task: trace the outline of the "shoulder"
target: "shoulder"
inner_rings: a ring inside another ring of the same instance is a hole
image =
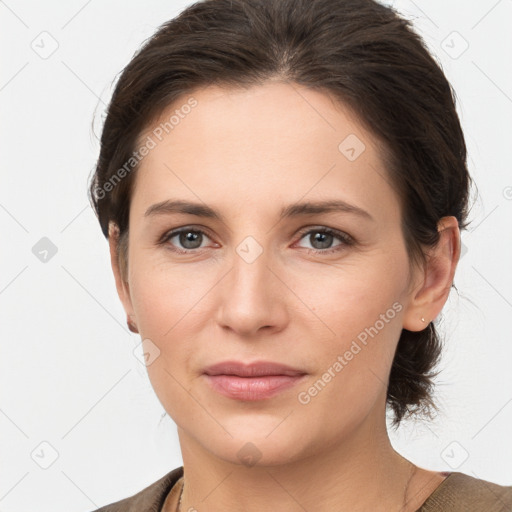
[[[417,512],[433,512],[449,510],[453,512],[508,512],[512,511],[512,486],[504,486],[481,479],[459,472],[452,472],[435,490],[429,497]]]
[[[183,465],[171,471],[155,482],[135,494],[131,496],[104,506],[91,512],[160,512],[166,497],[173,486],[183,474]]]

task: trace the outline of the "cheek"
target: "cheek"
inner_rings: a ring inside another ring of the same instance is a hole
[[[318,372],[310,388],[304,388],[303,402],[316,402],[319,408],[329,407],[329,403],[337,403],[340,407],[333,410],[334,416],[345,416],[347,407],[357,416],[357,409],[362,415],[385,390],[397,344],[402,328],[402,318],[404,307],[403,291],[406,285],[404,273],[400,271],[402,260],[395,258],[375,258],[372,265],[351,268],[345,267],[337,272],[330,271],[326,276],[316,275],[313,287],[311,279],[296,278],[296,294],[307,298],[306,303],[314,314],[309,315],[309,325],[314,324],[317,342],[311,353],[317,363]],[[302,327],[311,331],[311,327]]]
[[[192,282],[190,276],[177,267],[164,269],[162,265],[151,266],[146,262],[139,261],[131,277],[130,288],[133,305],[137,319],[137,325],[142,339],[149,340],[155,345],[158,356],[146,367],[151,384],[156,394],[167,413],[178,423],[192,424],[204,420],[200,407],[191,407],[191,394],[194,384],[191,380],[190,368],[194,366],[194,356],[196,352],[190,348],[197,346],[200,336],[198,324],[194,320],[203,304],[201,300],[210,287],[198,279],[196,272]]]
[[[350,435],[375,407],[384,405],[389,374],[401,328],[399,317],[400,304],[395,301],[394,306],[379,308],[355,314],[350,310],[337,311],[338,315],[332,324],[336,327],[337,336],[318,341],[322,346],[312,353],[318,360],[317,371],[306,384],[299,389],[297,394],[298,412],[312,425],[322,421],[322,430],[327,438],[336,438]],[[380,317],[380,310],[384,316]]]
[[[188,323],[194,314],[194,310],[199,308],[201,299],[207,292],[209,288],[207,280],[197,272],[190,272],[179,265],[168,265],[155,263],[148,259],[139,258],[138,262],[135,256],[133,263],[133,271],[130,282],[130,292],[137,319],[139,329],[144,336],[161,340],[173,337],[174,331],[179,329]]]
[[[312,275],[311,270],[298,269],[290,279],[293,283],[293,291],[309,310],[310,325],[318,325],[317,331],[330,347],[342,349],[345,344],[358,337],[363,343],[368,329],[375,327],[383,337],[395,338],[401,332],[401,322],[406,282],[401,258],[396,254],[392,256],[377,255],[364,261],[354,259],[349,263],[331,266]]]

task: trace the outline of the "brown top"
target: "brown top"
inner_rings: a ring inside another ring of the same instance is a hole
[[[512,512],[512,486],[503,486],[480,479],[458,472],[451,472],[433,492],[416,512]],[[183,465],[165,475],[160,479],[131,497],[112,503],[92,512],[159,512],[176,511],[183,481]]]

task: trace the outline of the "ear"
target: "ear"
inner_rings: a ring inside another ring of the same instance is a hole
[[[411,293],[409,302],[405,312],[403,328],[412,331],[420,331],[426,328],[430,322],[434,320],[443,308],[450,292],[460,255],[460,233],[457,219],[453,216],[442,217],[438,224],[438,229],[440,236],[438,243],[427,255],[427,264],[423,271],[423,275],[418,284]],[[425,319],[424,323],[421,318]]]
[[[115,280],[117,292],[127,316],[127,320],[128,326],[132,332],[138,332],[136,329],[136,321],[131,299],[128,280],[123,274],[118,256],[119,236],[120,235],[118,226],[112,221],[109,224],[109,235],[108,239],[109,243],[111,264]]]

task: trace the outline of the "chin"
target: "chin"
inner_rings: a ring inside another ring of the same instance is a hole
[[[294,431],[284,428],[284,425],[278,426],[282,419],[271,418],[271,420],[258,423],[254,418],[249,422],[241,422],[236,429],[222,423],[233,437],[224,432],[219,436],[212,437],[202,440],[202,445],[216,457],[232,464],[249,467],[278,466],[292,462],[305,456],[306,447],[302,446],[304,438],[299,431],[304,431],[304,428],[298,428]]]

